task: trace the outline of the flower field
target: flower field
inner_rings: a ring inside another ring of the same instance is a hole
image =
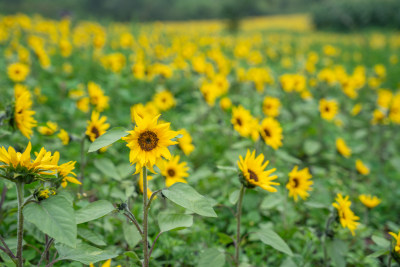
[[[0,266],[210,266],[214,267],[231,266],[397,266],[400,262],[400,63],[400,32],[387,29],[344,33],[315,30],[308,15],[294,15],[248,18],[243,21],[238,32],[230,32],[222,20],[178,22],[126,23],[46,19],[41,16],[18,15],[0,16],[0,213]]]

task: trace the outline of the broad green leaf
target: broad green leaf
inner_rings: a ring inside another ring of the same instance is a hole
[[[313,155],[317,153],[321,148],[321,144],[319,142],[311,140],[306,140],[303,145],[304,152],[308,155]]]
[[[192,215],[184,214],[176,214],[160,213],[158,216],[158,222],[161,232],[164,232],[176,229],[181,228],[189,227],[193,225],[193,217]]]
[[[121,176],[113,162],[110,159],[106,158],[101,158],[103,159],[98,159],[94,161],[94,164],[96,168],[100,170],[103,174],[118,181],[122,180]]]
[[[67,260],[78,261],[84,264],[88,265],[91,263],[95,263],[101,261],[107,260],[119,256],[115,253],[107,250],[102,250],[84,243],[79,243],[75,248],[71,248],[61,244],[56,244],[55,246],[59,254],[58,260]]]
[[[78,235],[83,238],[97,246],[105,246],[106,244],[104,241],[102,236],[94,232],[84,228],[78,228]]]
[[[337,239],[332,240],[334,241],[327,242],[327,250],[329,255],[337,267],[345,267],[346,263],[345,256],[347,252],[347,246],[344,241]]]
[[[183,207],[193,212],[203,216],[212,217],[217,217],[217,216],[211,205],[210,201],[206,198],[198,193],[197,191],[187,184],[183,183],[176,183],[168,188],[162,190],[162,194],[167,198],[178,205]]]
[[[135,248],[137,244],[141,241],[142,238],[141,235],[134,224],[133,223],[129,223],[125,221],[123,224],[123,231],[124,237],[130,248]]]
[[[284,161],[288,163],[299,164],[301,164],[301,160],[292,156],[288,153],[283,150],[277,150],[275,153],[277,157]]]
[[[134,260],[135,261],[140,262],[140,259],[137,254],[133,251],[127,251],[123,254],[126,256]]]
[[[200,256],[199,262],[197,266],[200,267],[220,267],[224,266],[225,262],[225,254],[218,249],[214,248],[210,248],[201,253]]]
[[[120,127],[116,127],[111,129],[96,139],[89,147],[88,153],[93,152],[99,150],[99,149],[107,146],[110,145],[119,140],[123,137],[128,135],[127,131],[124,128]]]
[[[55,195],[39,203],[33,203],[26,206],[23,211],[25,219],[35,225],[39,230],[53,238],[57,241],[72,247],[76,247],[77,231],[76,221],[73,208],[70,202],[64,197]]]
[[[106,215],[116,209],[114,207],[109,201],[103,200],[98,200],[98,201],[90,203],[90,204],[76,211],[75,215],[76,217],[76,224],[79,224],[83,223],[97,219]]]
[[[286,258],[282,263],[280,266],[281,267],[297,267],[296,263],[291,259],[293,258]]]
[[[380,250],[379,250],[367,256],[368,257],[377,258],[383,255],[387,255],[391,252],[387,249],[382,249]]]
[[[263,229],[262,231],[257,233],[258,236],[263,243],[269,245],[277,250],[282,252],[290,256],[294,256],[291,250],[284,240],[276,233],[273,230],[269,229]]]
[[[389,247],[390,243],[390,241],[382,237],[381,237],[374,235],[370,238],[374,241],[374,243],[381,247]]]
[[[236,203],[238,200],[240,192],[240,190],[236,190],[232,192],[229,196],[229,201],[232,205],[236,204]]]
[[[236,172],[239,170],[235,167],[229,166],[224,166],[218,165],[216,166],[218,169],[232,171],[232,172]]]

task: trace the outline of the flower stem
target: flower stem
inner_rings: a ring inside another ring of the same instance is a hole
[[[245,189],[244,185],[243,184],[240,190],[240,193],[237,205],[237,211],[236,215],[237,221],[237,227],[236,244],[235,248],[236,248],[235,254],[235,258],[236,266],[239,266],[239,262],[240,246],[241,239],[240,236],[240,227],[241,221],[242,205]]]
[[[16,185],[17,192],[18,208],[18,218],[17,239],[17,267],[22,267],[23,265],[22,248],[23,250],[22,242],[23,244],[23,225],[24,221],[23,214],[24,191],[24,183],[22,182],[17,182]]]
[[[329,259],[327,251],[327,240],[328,234],[330,227],[331,224],[334,220],[336,218],[335,214],[331,214],[328,218],[326,222],[324,233],[323,245],[324,259],[324,263],[326,267],[329,267]]]
[[[143,267],[147,267],[149,266],[148,247],[148,214],[147,203],[148,199],[147,192],[147,170],[144,166],[142,170],[143,174],[143,227],[142,225],[143,232],[142,236],[143,244],[143,255],[144,259],[143,263]]]

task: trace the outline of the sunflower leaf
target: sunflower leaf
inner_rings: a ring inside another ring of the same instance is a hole
[[[294,256],[290,248],[282,238],[276,233],[273,230],[269,229],[263,229],[262,231],[257,233],[258,236],[263,243],[269,245],[275,249],[284,253],[290,256]]]
[[[94,220],[98,218],[102,217],[115,210],[114,206],[108,201],[104,200],[99,200],[94,202],[93,202],[86,206],[76,211],[75,216],[76,214],[76,224],[79,224]]]
[[[121,139],[121,137],[127,136],[128,134],[126,130],[122,127],[114,127],[99,137],[89,146],[89,150],[88,151],[89,153],[94,152],[102,148],[112,144],[117,141]]]
[[[193,216],[188,214],[176,214],[160,213],[158,216],[158,223],[161,231],[164,232],[176,229],[179,229],[189,227],[193,225]]]

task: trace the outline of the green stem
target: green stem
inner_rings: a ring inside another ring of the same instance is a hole
[[[82,184],[80,186],[80,192],[82,195],[83,191],[83,181],[84,177],[85,161],[85,141],[86,135],[84,135],[81,140],[80,145],[80,173],[79,180]]]
[[[390,251],[389,256],[388,263],[388,267],[391,267],[392,259],[392,255]]]
[[[326,223],[325,227],[323,243],[324,261],[325,266],[327,267],[331,266],[329,264],[329,260],[327,250],[327,243],[326,245],[327,236],[330,226],[332,222],[335,218],[336,216],[333,214],[331,214],[327,220]]]
[[[143,233],[142,237],[143,243],[143,256],[144,258],[143,267],[147,267],[149,266],[148,247],[148,214],[147,203],[148,199],[147,192],[147,171],[146,167],[143,167],[142,171],[143,175],[143,227],[142,225]]]
[[[17,267],[23,267],[23,260],[22,253],[23,245],[22,247],[23,239],[23,225],[24,221],[23,214],[24,191],[24,183],[22,182],[17,182],[16,185],[17,192],[18,206],[18,218],[17,239]]]
[[[239,262],[240,246],[241,239],[240,236],[241,216],[242,212],[242,204],[245,191],[245,188],[243,184],[240,191],[240,193],[237,206],[237,215],[236,213],[237,221],[237,227],[236,244],[235,249],[236,247],[235,254],[235,258],[236,266],[239,266]]]

